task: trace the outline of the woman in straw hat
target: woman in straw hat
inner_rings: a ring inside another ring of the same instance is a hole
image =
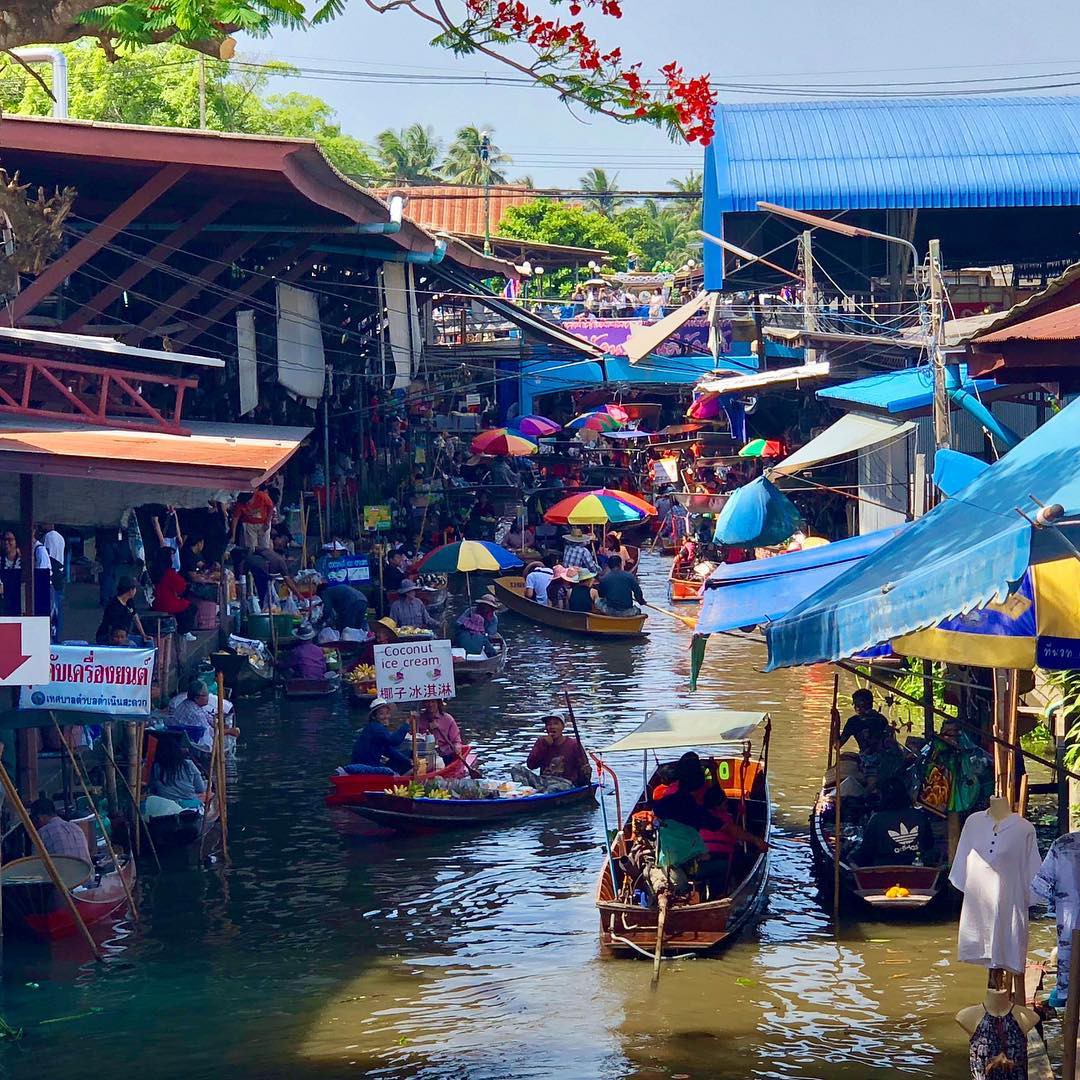
[[[467,655],[485,655],[489,657],[497,655],[502,647],[502,639],[498,632],[498,622],[497,613],[500,607],[493,590],[490,588],[473,603],[457,620],[456,646],[464,649]]]

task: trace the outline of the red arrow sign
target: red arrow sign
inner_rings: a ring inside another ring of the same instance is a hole
[[[24,654],[22,648],[22,626],[18,623],[5,623],[0,625],[0,679],[7,679],[31,657]]]

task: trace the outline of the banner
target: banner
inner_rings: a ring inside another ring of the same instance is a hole
[[[423,640],[373,646],[377,693],[390,702],[419,702],[432,699],[450,699],[456,694],[454,677],[451,642],[447,640]]]
[[[634,331],[653,324],[647,320],[635,319],[620,319],[578,318],[561,323],[562,328],[604,349],[609,355],[627,356],[627,342]],[[707,317],[696,317],[690,319],[653,351],[660,356],[678,356],[707,355],[710,351],[710,323]],[[718,346],[720,355],[730,353],[733,334],[731,320],[721,320],[718,326]]]
[[[239,410],[241,417],[252,411],[258,405],[259,393],[254,310],[236,311],[239,398]]]
[[[363,527],[365,531],[389,531],[392,526],[392,520],[391,509],[389,505],[372,505],[363,507]]]
[[[330,584],[343,583],[349,584],[366,583],[371,581],[370,563],[367,555],[345,555],[332,557],[323,557],[317,560],[317,568]]]
[[[277,288],[277,346],[278,380],[283,387],[310,401],[319,401],[324,391],[326,367],[318,295],[278,281]]]
[[[107,712],[117,716],[146,716],[150,711],[155,649],[74,645],[53,645],[50,651],[50,682],[20,688],[19,709],[59,709],[92,712]]]

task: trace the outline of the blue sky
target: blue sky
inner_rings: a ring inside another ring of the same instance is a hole
[[[594,16],[592,22],[604,42],[621,45],[626,56],[644,59],[647,70],[676,58],[691,72],[709,72],[713,79],[737,84],[721,96],[731,100],[761,100],[746,85],[769,86],[768,97],[784,96],[778,86],[812,98],[815,86],[844,84],[860,92],[903,83],[937,83],[952,90],[963,81],[986,80],[1012,87],[1031,74],[1048,83],[1079,82],[1080,60],[1067,59],[1080,30],[1080,6],[1040,4],[1036,10],[1014,0],[942,3],[938,0],[908,0],[904,3],[773,2],[725,5],[712,0],[625,0],[626,15],[618,22]],[[533,88],[357,82],[339,72],[398,72],[421,77],[506,72],[486,58],[460,58],[428,44],[431,28],[406,9],[377,15],[360,0],[351,0],[346,14],[331,24],[304,32],[282,32],[240,45],[244,58],[282,58],[306,70],[302,79],[277,80],[276,90],[297,89],[326,98],[337,110],[344,130],[367,141],[383,128],[421,121],[447,137],[464,122],[492,127],[497,143],[515,159],[510,175],[530,174],[540,186],[572,186],[592,164],[617,173],[623,188],[664,188],[669,178],[701,166],[702,150],[672,143],[661,132],[567,109],[547,90]],[[1071,86],[1044,92],[1076,93]],[[336,73],[321,78],[313,68]]]

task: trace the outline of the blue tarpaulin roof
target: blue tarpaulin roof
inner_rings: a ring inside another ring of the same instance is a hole
[[[857,562],[869,555],[898,533],[903,525],[809,549],[762,560],[719,566],[706,581],[696,632],[700,634],[716,633],[759,624],[777,619]]]
[[[769,669],[839,659],[999,599],[1003,600],[1031,564],[1071,554],[1056,529],[1034,529],[1016,508],[1035,513],[1032,496],[1047,504],[1060,503],[1069,518],[1080,516],[1080,440],[1075,436],[1080,417],[1080,402],[1076,400],[957,493],[904,530],[902,534],[829,583],[768,628]]]
[[[880,411],[893,415],[918,412],[933,408],[933,372],[927,364],[919,367],[892,371],[836,386],[825,387],[817,391],[818,398],[847,407],[858,407]],[[997,385],[993,379],[973,379],[968,375],[967,364],[959,364],[960,386],[969,393],[984,395],[996,389]]]
[[[791,500],[765,477],[760,476],[734,491],[717,517],[714,532],[714,541],[730,545],[750,547],[774,545],[785,541],[793,535],[801,518],[800,512]]]

